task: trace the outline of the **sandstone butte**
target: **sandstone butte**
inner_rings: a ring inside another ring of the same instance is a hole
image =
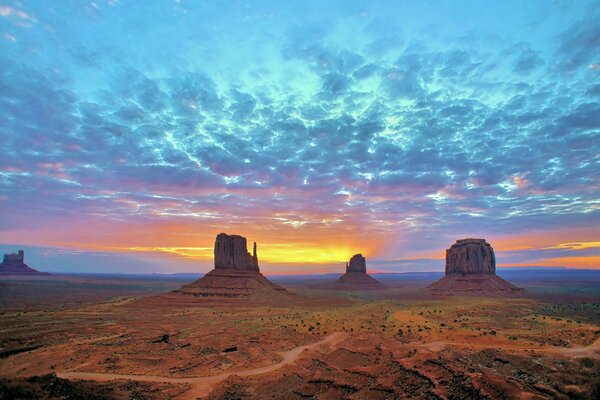
[[[378,281],[367,274],[366,267],[366,258],[361,254],[355,254],[346,265],[346,272],[337,280],[335,285],[337,289],[360,290],[366,290],[383,289],[386,287]]]
[[[175,291],[175,293],[204,298],[250,298],[261,297],[270,298],[281,296],[292,295],[287,290],[269,281],[260,271],[258,260],[256,242],[253,246],[253,255],[248,252],[246,238],[238,235],[229,235],[221,232],[216,238],[214,248],[214,269],[201,278]]]
[[[19,249],[18,253],[4,254],[3,261],[0,265],[0,275],[25,275],[29,276],[38,275],[51,275],[48,273],[39,271],[30,267],[24,263],[24,251]]]
[[[445,276],[441,279],[428,286],[428,289],[437,292],[459,292],[463,293],[472,292],[478,293],[487,292],[515,292],[523,290],[496,275],[496,261],[494,251],[490,244],[484,239],[479,239],[469,238],[458,240],[446,251],[446,257]]]

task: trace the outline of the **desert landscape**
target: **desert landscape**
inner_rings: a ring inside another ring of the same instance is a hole
[[[600,0],[218,0],[0,0],[0,256],[0,400],[394,400],[398,399],[447,400],[600,400]]]
[[[427,287],[411,280],[373,288],[371,280],[364,281],[365,289],[359,289],[356,278],[349,290],[331,289],[340,283],[316,275],[298,283],[280,277],[275,285],[260,273],[256,245],[251,256],[244,237],[219,234],[215,242],[215,269],[195,282],[184,284],[179,280],[164,278],[91,277],[84,279],[65,276],[3,280],[0,342],[1,398],[107,398],[188,399],[283,398],[358,399],[429,398],[451,399],[562,398],[596,398],[600,393],[600,273],[585,278],[592,290],[587,295],[565,294],[564,286],[578,285],[577,273],[566,271],[558,278],[545,283],[543,292],[536,288],[536,281],[523,281],[524,289],[509,283],[491,286],[487,280],[475,280],[474,276],[492,274],[497,280],[493,250],[487,242],[471,240],[448,249],[447,277]],[[86,296],[72,303],[65,302],[52,287],[59,284],[75,289],[96,283]],[[438,287],[449,277],[468,280],[467,286],[453,282],[448,289]],[[36,295],[31,302],[20,301],[33,291]]]

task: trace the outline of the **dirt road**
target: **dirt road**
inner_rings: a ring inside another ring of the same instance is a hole
[[[284,352],[278,353],[282,358],[281,362],[263,367],[225,372],[217,375],[200,377],[171,377],[147,375],[118,374],[89,372],[65,371],[57,373],[59,377],[67,379],[92,380],[97,381],[126,380],[133,380],[143,382],[187,383],[192,385],[192,389],[184,393],[183,399],[195,399],[207,395],[214,384],[222,381],[233,375],[244,377],[258,375],[274,371],[294,362],[299,358],[302,352],[310,350],[323,345],[335,346],[346,335],[340,332],[336,332],[331,334],[319,341],[306,345],[300,346]]]

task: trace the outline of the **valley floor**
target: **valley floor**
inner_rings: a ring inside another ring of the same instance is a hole
[[[207,399],[265,398],[374,399],[419,398],[428,399],[591,398],[600,394],[600,298],[595,295],[568,296],[563,289],[555,296],[550,289],[540,293],[529,291],[517,298],[435,296],[425,293],[418,284],[393,285],[389,290],[373,292],[328,292],[305,283],[287,285],[290,290],[308,296],[298,296],[285,304],[254,303],[250,300],[209,301],[160,293],[176,288],[180,282],[127,282],[128,289],[113,285],[113,296],[87,290],[85,301],[58,307],[52,300],[59,295],[53,288],[44,296],[45,282],[39,281],[17,287],[11,282],[0,284],[0,398],[88,398]],[[19,309],[17,300],[33,287],[37,288],[36,300]],[[79,281],[72,281],[69,290],[76,290]]]

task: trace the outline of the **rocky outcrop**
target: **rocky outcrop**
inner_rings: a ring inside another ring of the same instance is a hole
[[[183,286],[175,292],[181,294],[194,296],[198,298],[211,299],[227,298],[231,299],[248,298],[260,298],[276,300],[282,295],[291,295],[287,290],[269,281],[265,276],[258,272],[252,271],[241,271],[223,268],[210,270],[206,275],[192,283]]]
[[[257,245],[254,243],[252,256],[247,250],[247,239],[238,235],[229,235],[222,233],[216,236],[214,251],[214,269],[201,278],[175,291],[174,293],[208,299],[236,299],[243,298],[276,300],[282,296],[292,295],[287,290],[269,281],[265,276],[260,273],[257,254]]]
[[[4,254],[3,259],[2,265],[10,265],[8,264],[17,265],[25,265],[24,262],[24,251],[22,250],[18,250],[18,253]]]
[[[366,258],[361,254],[355,254],[346,265],[346,273],[339,278],[335,283],[334,288],[345,290],[373,290],[386,288],[381,283],[367,274],[366,269]]]
[[[28,265],[24,263],[24,251],[19,249],[18,253],[4,254],[3,261],[0,265],[0,275],[50,275],[49,273],[41,272],[29,267]]]
[[[445,277],[429,285],[428,289],[437,292],[479,293],[481,294],[497,292],[513,293],[523,290],[496,275],[496,261],[494,251],[490,244],[484,239],[477,239],[470,238],[458,240],[446,251]]]
[[[496,275],[488,274],[471,274],[467,275],[457,274],[450,274],[435,282],[428,286],[428,289],[435,292],[467,294],[471,293],[476,294],[503,293],[517,293],[523,290]]]
[[[365,273],[366,275],[366,259],[360,253],[352,256],[349,262],[346,266],[346,272],[354,272]]]
[[[446,261],[445,274],[495,274],[496,264],[494,251],[490,244],[484,239],[477,239],[470,238],[458,240],[446,251]]]
[[[217,269],[231,269],[243,271],[254,271],[259,272],[256,241],[254,242],[253,255],[248,252],[246,238],[238,235],[228,235],[224,233],[220,233],[216,238],[214,249],[214,267]]]

